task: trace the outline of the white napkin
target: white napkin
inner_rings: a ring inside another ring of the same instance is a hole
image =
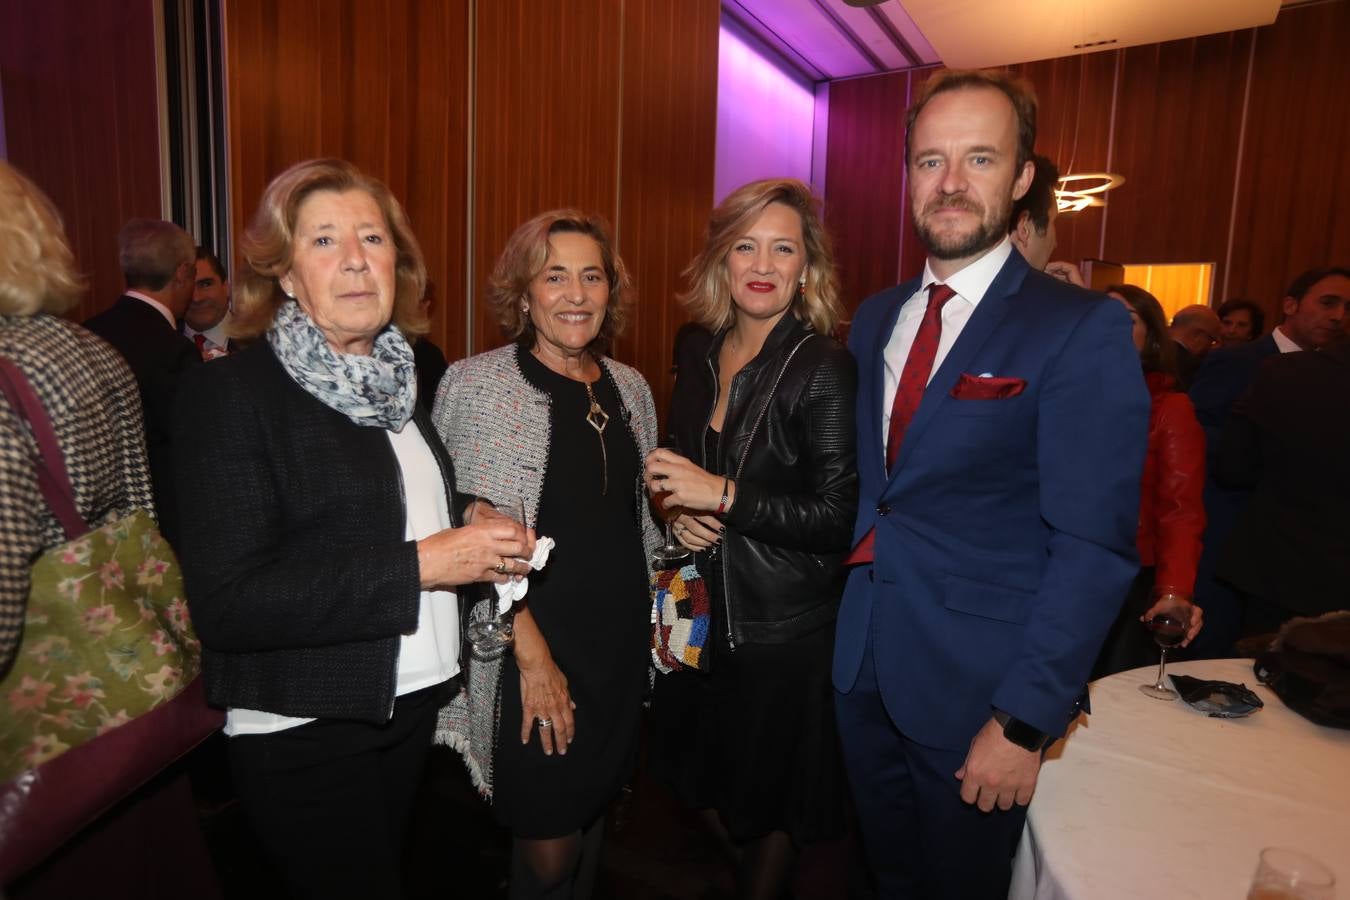
[[[503,584],[494,584],[498,597],[497,611],[499,615],[509,610],[514,603],[525,596],[528,590],[528,577],[523,577],[518,580],[513,580]],[[536,549],[528,564],[532,570],[542,569],[547,563],[551,551],[555,545],[554,539],[547,537],[538,537],[536,543]]]

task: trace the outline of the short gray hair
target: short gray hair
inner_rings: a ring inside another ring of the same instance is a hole
[[[124,223],[119,233],[119,263],[129,289],[142,288],[156,291],[165,288],[172,280],[178,268],[185,263],[195,263],[195,242],[182,228],[169,221],[135,218]]]

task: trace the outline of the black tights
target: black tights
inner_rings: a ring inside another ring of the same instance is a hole
[[[592,895],[603,841],[604,817],[600,816],[584,829],[562,837],[545,839],[514,838],[509,897],[513,900],[588,900]]]
[[[738,845],[731,837],[715,810],[708,809],[702,812],[703,821],[735,868],[737,895],[744,900],[780,900],[789,896],[798,854],[796,847],[786,832],[774,831]]]

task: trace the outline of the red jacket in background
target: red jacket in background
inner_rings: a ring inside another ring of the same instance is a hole
[[[1205,477],[1205,437],[1189,398],[1176,390],[1176,381],[1170,375],[1146,372],[1145,379],[1152,398],[1147,456],[1142,477],[1142,492],[1137,543],[1141,566],[1156,566],[1154,583],[1156,592],[1171,592],[1192,596],[1205,521],[1202,493]]]

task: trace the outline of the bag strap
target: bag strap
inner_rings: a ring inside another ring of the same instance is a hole
[[[63,528],[68,539],[73,540],[87,533],[90,529],[78,510],[58,440],[47,412],[24,373],[13,361],[0,355],[0,388],[18,417],[27,424],[39,448],[39,456],[34,459],[34,467],[41,492],[49,507]]]
[[[738,463],[734,479],[739,481],[748,456],[749,449],[770,405],[774,395],[792,360],[800,348],[815,335],[807,333],[793,348],[789,353],[777,377],[773,383],[759,411]]]

